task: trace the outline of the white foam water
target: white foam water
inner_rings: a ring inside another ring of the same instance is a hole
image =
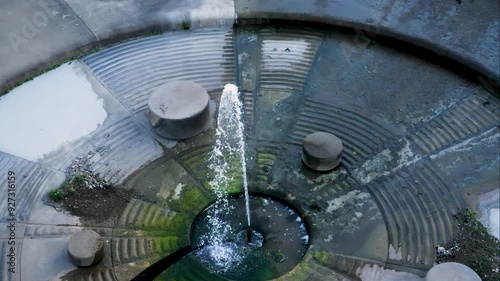
[[[232,84],[227,84],[224,88],[220,101],[216,135],[216,142],[209,159],[210,167],[214,174],[214,178],[210,181],[210,185],[217,197],[216,202],[212,205],[213,213],[209,218],[211,229],[202,240],[211,246],[205,247],[204,254],[208,254],[215,262],[218,268],[223,271],[227,271],[231,267],[238,265],[244,256],[244,253],[235,250],[234,245],[228,242],[230,235],[234,235],[234,231],[228,223],[223,221],[222,217],[226,214],[231,212],[233,207],[228,204],[227,190],[229,189],[232,179],[229,173],[230,168],[235,162],[239,162],[241,166],[242,179],[245,192],[247,224],[249,228],[251,222],[250,217],[248,187],[246,170],[244,128],[242,117],[242,104],[239,98],[238,87]]]

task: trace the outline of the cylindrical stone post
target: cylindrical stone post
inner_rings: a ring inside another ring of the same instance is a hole
[[[201,133],[207,129],[210,121],[209,96],[205,89],[198,84],[190,81],[178,80],[170,81],[160,86],[154,90],[148,101],[151,124],[158,135],[170,139],[185,139],[193,137]]]
[[[91,230],[83,230],[83,231],[73,234],[70,238],[68,242],[68,254],[73,264],[80,267],[87,267],[96,264],[100,262],[104,255],[104,249],[103,242],[101,236],[97,233]]]
[[[339,138],[332,134],[324,132],[315,132],[306,137],[303,142],[303,148],[302,159],[305,164],[310,168],[317,171],[328,171],[333,169],[339,165],[341,161],[343,148],[342,142]]]

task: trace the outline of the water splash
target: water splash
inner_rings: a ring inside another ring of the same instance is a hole
[[[243,257],[241,250],[236,253],[234,244],[229,242],[233,239],[234,233],[238,231],[233,229],[229,224],[224,222],[224,215],[230,213],[234,207],[228,204],[228,192],[238,180],[231,175],[231,169],[236,165],[240,165],[243,185],[245,191],[247,223],[250,228],[250,217],[248,189],[246,168],[244,130],[242,118],[242,104],[239,99],[237,86],[228,83],[224,88],[220,101],[218,118],[217,122],[216,139],[215,145],[210,155],[209,161],[211,170],[214,172],[214,177],[209,183],[217,198],[212,206],[213,210],[209,218],[211,229],[203,239],[203,243],[211,245],[206,247],[202,254],[211,256],[220,270],[224,271],[231,267],[239,264]]]

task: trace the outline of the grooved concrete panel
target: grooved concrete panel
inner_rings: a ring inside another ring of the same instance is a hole
[[[0,11],[0,61],[2,65],[0,69],[0,87],[5,87],[5,83],[22,75],[27,76],[31,74],[33,70],[46,67],[49,63],[69,58],[72,51],[76,51],[93,43],[94,37],[85,25],[62,0],[32,0],[28,1],[2,1]]]
[[[41,200],[46,191],[59,185],[64,179],[64,175],[61,173],[38,164],[15,156],[0,152],[0,175],[7,175],[9,171],[14,171],[16,178],[16,182],[14,191],[15,195],[15,211],[11,212],[7,212],[9,204],[8,193],[13,190],[7,188],[7,177],[0,178],[0,196],[6,200],[0,201],[0,209],[5,210],[0,216],[0,221],[5,221],[11,219],[15,219],[19,222],[28,220],[30,214],[34,207],[35,203]]]
[[[229,27],[215,30],[205,29],[189,32],[178,32],[157,36],[146,37],[109,48],[97,53],[82,57],[82,62],[87,65],[90,70],[131,113],[135,114],[146,109],[149,96],[156,87],[170,80],[188,80],[198,83],[208,92],[221,89],[226,84],[234,81],[234,70],[235,66],[232,42],[232,31]]]
[[[180,29],[187,26],[194,27],[232,25],[235,17],[234,8],[234,4],[232,0],[207,0],[185,1],[176,1],[154,0],[150,1],[130,0],[113,0],[109,1],[93,0],[88,1],[72,0],[67,0],[68,3],[93,32],[99,41],[109,39],[116,36],[129,34],[148,28],[152,30],[157,29],[165,30]]]

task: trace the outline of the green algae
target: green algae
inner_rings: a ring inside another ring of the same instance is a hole
[[[171,208],[177,212],[185,214],[189,214],[192,218],[196,217],[207,205],[215,199],[215,195],[205,190],[200,187],[194,186],[187,186],[182,188],[182,190],[178,196],[178,199],[170,199],[169,203],[168,203]]]

